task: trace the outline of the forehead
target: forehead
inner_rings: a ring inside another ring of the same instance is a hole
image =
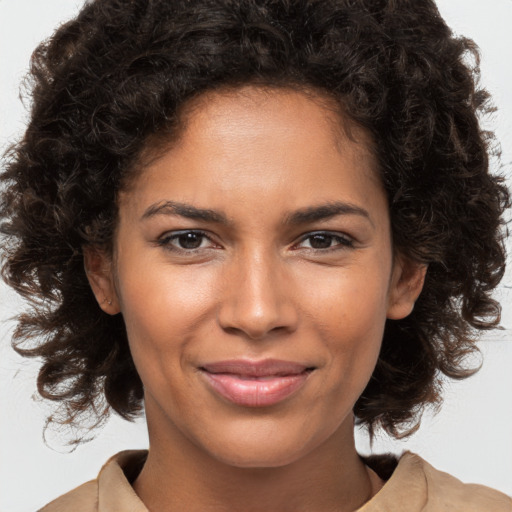
[[[349,141],[360,144],[358,150],[361,154],[366,153],[371,154],[373,145],[370,136],[343,113],[341,104],[327,95],[313,89],[303,89],[299,90],[285,87],[267,87],[251,85],[241,87],[208,92],[187,103],[182,110],[182,127],[181,134],[200,125],[200,129],[211,127],[219,130],[221,124],[225,125],[224,140],[242,138],[252,133],[257,134],[270,128],[277,136],[283,136],[288,132],[291,137],[300,135],[301,130],[312,138],[316,136],[323,138],[323,142],[340,148],[340,144]],[[183,137],[178,137],[177,142],[183,141]]]
[[[349,190],[356,185],[362,196],[368,187],[381,187],[370,138],[363,130],[342,115],[340,106],[331,98],[307,91],[246,86],[241,88],[206,93],[191,101],[182,109],[180,128],[173,138],[165,140],[151,160],[141,168],[134,181],[135,186],[124,192],[152,190],[153,196],[166,190],[177,199],[198,202],[216,202],[211,189],[216,188],[218,198],[224,197],[224,205],[242,195],[259,194],[271,188],[287,197],[297,194],[297,202],[337,200],[329,188],[335,185],[337,190]]]

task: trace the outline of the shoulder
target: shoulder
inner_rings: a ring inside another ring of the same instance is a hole
[[[131,510],[135,512],[148,512],[134,491],[130,483],[134,480],[142,467],[147,456],[147,450],[135,450],[121,452],[109,459],[104,465],[96,479],[88,482],[61,496],[44,507],[38,512],[103,512],[109,510]]]
[[[365,505],[361,508],[359,512],[512,512],[512,499],[505,494],[482,485],[472,484],[465,484],[456,478],[446,473],[436,469],[417,455],[407,452],[400,459],[392,475],[379,492]]]
[[[39,512],[67,512],[71,511],[76,512],[96,512],[98,509],[98,488],[97,481],[95,480],[86,483],[65,494],[43,507]]]
[[[512,512],[512,499],[504,494],[500,492],[485,486],[476,484],[466,484],[449,474],[436,469],[418,456],[409,453],[404,455],[416,461],[417,464],[421,465],[428,489],[428,502],[434,512],[436,510],[445,511],[486,512]]]

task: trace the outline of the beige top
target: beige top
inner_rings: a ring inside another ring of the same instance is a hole
[[[391,477],[377,494],[356,512],[512,512],[512,499],[504,494],[484,486],[472,484],[464,484],[448,474],[435,469],[417,455],[407,452],[401,458]],[[104,466],[95,480],[86,483],[45,506],[40,512],[149,512],[128,482],[133,481],[144,462],[147,452],[143,451],[124,451],[111,458]]]

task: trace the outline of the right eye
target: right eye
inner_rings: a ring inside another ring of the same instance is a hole
[[[208,236],[204,232],[191,230],[171,232],[166,233],[158,239],[158,245],[159,245],[169,250],[183,252],[191,252],[206,248],[214,248],[216,246]]]

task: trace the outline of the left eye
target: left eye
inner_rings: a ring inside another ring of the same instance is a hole
[[[336,246],[353,247],[353,241],[349,237],[331,233],[312,233],[302,238],[302,239],[297,246],[319,250],[335,248]]]
[[[159,241],[159,245],[168,247],[172,249],[183,250],[192,250],[202,248],[210,247],[214,246],[213,242],[204,233],[195,231],[184,231],[182,232],[177,232],[163,236]]]

